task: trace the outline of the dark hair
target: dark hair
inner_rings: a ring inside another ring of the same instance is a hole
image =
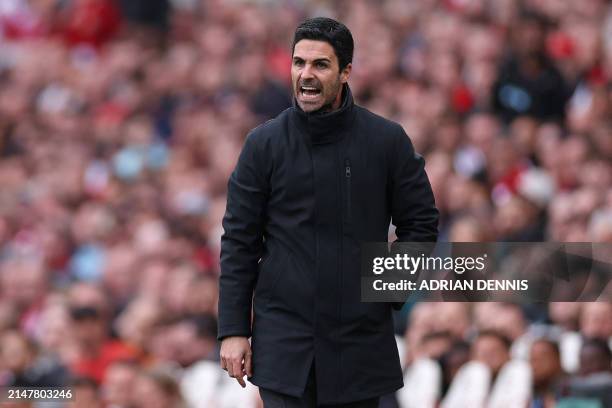
[[[348,64],[352,62],[353,56],[354,44],[352,35],[349,29],[343,24],[330,18],[324,17],[317,17],[304,20],[296,29],[292,45],[292,55],[296,44],[304,39],[328,42],[333,48],[339,62],[339,66],[340,70],[344,69]]]
[[[96,307],[92,306],[76,306],[69,309],[69,313],[73,320],[78,321],[93,320],[97,320],[101,317],[101,313]]]
[[[208,338],[216,340],[217,334],[217,321],[215,317],[211,315],[205,314],[196,315],[188,316],[183,319],[184,322],[191,325],[196,329],[196,333],[199,338],[204,339]]]
[[[541,30],[546,30],[550,25],[550,21],[545,15],[534,10],[529,9],[525,9],[519,12],[519,22],[527,24],[533,24],[537,26]]]
[[[99,387],[98,383],[92,378],[87,376],[74,376],[69,379],[69,385],[73,387],[86,387],[94,390],[97,391]]]
[[[447,340],[451,342],[452,342],[453,338],[450,332],[448,331],[434,331],[428,333],[423,336],[421,340],[421,344],[425,344],[427,342],[435,340]]]
[[[581,351],[589,347],[596,349],[600,353],[603,360],[609,365],[612,358],[612,351],[610,348],[606,339],[595,337],[585,338],[581,347]]]
[[[547,346],[552,350],[554,354],[558,357],[560,356],[560,348],[558,342],[555,341],[545,337],[540,337],[533,341],[531,347],[532,347],[536,344],[542,344]]]
[[[490,329],[480,331],[477,335],[477,339],[487,337],[496,339],[503,345],[505,349],[509,351],[512,345],[512,341],[509,337],[502,333],[496,330]]]
[[[180,387],[174,374],[167,367],[155,367],[142,372],[144,378],[148,379],[155,384],[155,386],[167,396],[175,401],[180,401],[182,397]]]

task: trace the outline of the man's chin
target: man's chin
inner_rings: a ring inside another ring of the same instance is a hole
[[[323,104],[319,103],[309,103],[302,101],[298,100],[298,104],[302,110],[306,113],[312,113],[316,112],[322,108]]]

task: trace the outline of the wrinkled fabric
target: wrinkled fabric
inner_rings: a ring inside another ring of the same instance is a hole
[[[315,363],[318,404],[339,404],[380,396],[402,387],[402,376],[393,330],[391,303],[360,303],[360,244],[367,242],[387,242],[390,221],[395,225],[398,241],[436,241],[438,215],[430,185],[424,170],[424,160],[417,154],[401,126],[355,105],[347,85],[340,110],[324,114],[306,114],[296,105],[250,132],[228,184],[227,207],[223,222],[219,310],[219,339],[229,336],[252,336],[253,374],[249,381],[263,388],[293,396],[303,395],[311,365]]]

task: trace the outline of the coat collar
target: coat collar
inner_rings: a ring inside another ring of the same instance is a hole
[[[304,112],[293,98],[293,110],[297,119],[298,124],[310,138],[312,144],[318,144],[331,143],[340,140],[343,134],[342,130],[350,123],[352,117],[354,102],[349,86],[345,83],[342,93],[342,103],[338,110],[326,113],[316,113],[312,114]]]

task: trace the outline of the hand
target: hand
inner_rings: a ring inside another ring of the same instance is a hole
[[[246,337],[233,336],[222,339],[220,354],[221,360],[221,367],[228,372],[229,376],[236,379],[243,388],[246,386],[243,376],[252,377],[252,353],[249,341]]]

